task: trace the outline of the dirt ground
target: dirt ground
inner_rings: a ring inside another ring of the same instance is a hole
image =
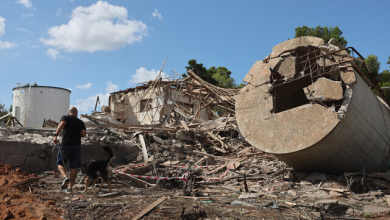
[[[385,179],[389,177],[389,173],[377,173],[371,183],[367,176],[359,194],[352,191],[344,176],[334,176],[317,173],[300,173],[292,171],[281,162],[276,160],[262,161],[258,155],[257,159],[252,157],[250,164],[257,161],[262,170],[260,174],[248,176],[246,182],[234,172],[228,172],[223,181],[207,181],[197,178],[189,178],[187,184],[180,180],[161,180],[152,187],[138,187],[135,181],[118,174],[114,174],[111,180],[112,186],[112,194],[104,183],[102,192],[98,192],[98,186],[89,187],[87,192],[82,192],[84,188],[84,182],[80,172],[72,194],[66,194],[60,187],[62,179],[55,176],[53,171],[36,174],[26,174],[17,169],[12,169],[11,164],[0,165],[0,220],[7,219],[102,219],[106,220],[115,219],[133,219],[157,200],[166,197],[164,201],[154,207],[138,219],[313,219],[390,219],[390,200]],[[165,167],[159,167],[156,172],[160,174],[170,168]],[[178,174],[185,172],[188,168],[176,169]],[[362,180],[354,174],[355,181]],[[207,168],[202,168],[201,173],[207,172]]]
[[[213,182],[196,181],[189,193],[188,186],[179,180],[160,181],[156,186],[147,188],[138,188],[134,186],[132,181],[114,175],[112,181],[112,194],[110,194],[107,186],[103,184],[103,190],[98,193],[98,186],[88,188],[88,191],[84,193],[84,183],[80,174],[77,179],[78,183],[71,194],[67,194],[60,188],[61,178],[55,178],[52,172],[46,172],[40,176],[21,173],[18,169],[13,170],[10,164],[0,165],[0,219],[106,219],[132,219],[154,202],[165,196],[165,200],[139,219],[304,219],[388,219],[390,211],[389,202],[386,193],[368,185],[365,192],[357,194],[348,189],[342,176],[332,176],[326,175],[326,180],[318,181],[325,175],[313,174],[293,173],[294,180],[285,173],[278,176],[274,174],[251,180],[248,176],[247,185],[249,193],[245,193],[245,186],[243,181],[232,179],[223,183]],[[33,179],[38,181],[26,184],[20,184],[24,181]],[[229,173],[226,178],[234,177],[234,173]],[[305,180],[301,179],[306,176]]]
[[[39,194],[31,193],[28,188],[19,189],[11,186],[26,179],[37,177],[37,175],[31,175],[21,172],[17,169],[12,171],[12,164],[0,164],[0,214],[0,219],[37,219],[41,220],[48,219],[59,219],[64,212],[62,208],[59,207],[56,200],[44,200]],[[33,187],[32,190],[37,190],[38,188]],[[36,187],[40,187],[38,183]]]

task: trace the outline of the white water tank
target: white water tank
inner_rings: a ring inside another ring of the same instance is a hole
[[[41,86],[22,86],[13,88],[13,108],[12,115],[17,118],[24,127],[42,127],[44,120],[50,119],[59,122],[62,115],[66,115],[68,110],[70,106],[70,95],[71,91],[67,89],[57,87]]]

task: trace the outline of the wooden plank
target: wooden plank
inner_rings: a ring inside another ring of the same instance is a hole
[[[160,204],[168,198],[164,196],[164,197],[161,198],[154,202],[142,211],[136,216],[132,219],[134,220],[137,220],[144,216],[146,214]]]
[[[145,185],[150,187],[154,187],[155,185],[156,184],[152,184],[137,178],[133,177],[134,176],[130,176],[123,174],[119,174],[122,175],[123,175],[123,177],[133,180],[135,182],[136,182],[141,185]]]
[[[229,149],[229,146],[227,145],[221,140],[216,136],[210,132],[207,132],[208,135],[215,140],[219,142],[220,142],[221,146],[226,149]]]
[[[99,198],[107,198],[116,196],[121,195],[121,192],[111,192],[113,193],[109,193],[98,195]]]
[[[186,131],[189,131],[189,127],[187,125],[182,119],[180,122],[182,124]]]
[[[234,161],[233,160],[228,158],[217,156],[210,154],[209,154],[202,152],[197,151],[193,151],[193,153],[202,155],[212,157],[219,160],[230,162]]]
[[[194,165],[198,165],[201,164],[205,159],[206,161],[207,156],[203,156],[200,160],[194,163]]]
[[[148,156],[146,147],[145,142],[143,136],[143,134],[139,134],[139,138],[142,146],[143,157],[144,155],[143,159],[144,157],[144,161],[146,164],[148,160]]]
[[[206,173],[206,175],[214,174],[215,173],[223,169],[228,165],[230,164],[228,163],[227,163],[222,166],[215,169],[211,171]]]

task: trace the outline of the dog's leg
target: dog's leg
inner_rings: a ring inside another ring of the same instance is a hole
[[[92,185],[92,187],[96,187],[95,186],[97,182],[98,178],[99,177],[94,178]]]
[[[99,193],[101,191],[104,181],[102,178],[101,181],[100,187],[98,191]]]
[[[86,192],[87,190],[89,179],[88,175],[85,180],[85,188],[83,192]]]
[[[112,190],[111,189],[111,185],[108,179],[107,181],[105,181],[109,188],[109,189],[110,194]]]

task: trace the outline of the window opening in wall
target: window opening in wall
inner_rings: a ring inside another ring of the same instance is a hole
[[[289,74],[284,68],[284,74],[288,74],[286,77],[278,72],[278,68],[272,71],[270,82],[272,83],[273,87],[271,91],[273,98],[273,109],[270,113],[278,113],[310,103],[305,94],[303,88],[304,88],[310,85],[320,76],[323,71],[318,63],[318,62],[321,51],[317,48],[309,46],[307,47],[299,47],[289,53],[291,57],[296,57],[294,62],[291,67],[292,74]],[[292,75],[294,77],[287,77]]]
[[[152,104],[151,106],[152,100],[150,99],[143,99],[142,101],[141,99],[140,106],[140,111],[146,111],[152,108]]]
[[[292,81],[281,84],[274,87],[271,92],[273,97],[273,113],[277,113],[281,112],[301,106],[307,104],[309,104],[309,100],[307,99],[303,89],[311,84],[311,79],[309,75],[296,79]]]

